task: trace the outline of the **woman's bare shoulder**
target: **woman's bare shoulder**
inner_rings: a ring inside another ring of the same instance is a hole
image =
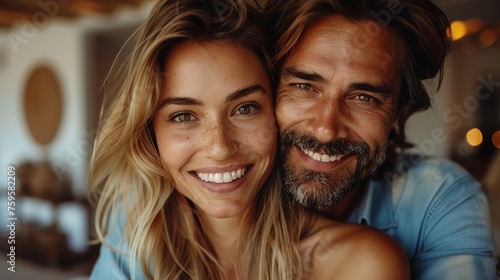
[[[301,241],[299,248],[302,258],[304,272],[308,279],[329,279],[333,276],[337,279],[409,279],[409,267],[406,255],[401,246],[391,237],[377,229],[362,225],[342,223],[319,217],[312,228]]]

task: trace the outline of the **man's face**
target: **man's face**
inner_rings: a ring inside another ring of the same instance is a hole
[[[397,39],[383,27],[378,26],[377,33],[373,32],[374,23],[366,21],[350,22],[339,16],[327,16],[307,28],[284,64],[278,91],[276,112],[281,136],[281,159],[284,172],[285,188],[302,204],[309,207],[319,208],[332,205],[339,201],[355,186],[359,184],[384,161],[389,133],[394,124],[397,113],[397,99],[400,86],[400,57]]]

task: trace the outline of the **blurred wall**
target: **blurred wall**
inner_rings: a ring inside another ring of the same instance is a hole
[[[423,155],[452,157],[460,153],[464,156],[474,155],[475,150],[465,143],[465,136],[468,130],[477,127],[480,116],[481,106],[476,106],[479,100],[476,95],[476,90],[479,85],[489,89],[490,84],[500,84],[500,80],[494,76],[500,71],[500,35],[493,44],[487,46],[481,45],[479,33],[454,42],[453,41],[451,51],[446,60],[444,78],[440,89],[437,93],[437,78],[425,82],[432,99],[432,106],[429,110],[418,113],[411,117],[407,124],[407,133],[408,139],[417,145],[414,150]],[[472,19],[479,20],[480,24],[484,26],[490,25],[500,33],[500,0],[440,0],[435,2],[444,10],[451,22],[457,20],[466,21]],[[490,98],[485,102],[496,102],[495,98]],[[500,113],[497,112],[496,117],[500,118]],[[496,115],[492,113],[492,122]],[[491,139],[484,139],[485,143]],[[484,165],[479,167],[484,169]]]
[[[43,28],[29,30],[26,26],[20,26],[7,31],[1,31],[1,47],[5,60],[0,71],[1,98],[0,107],[1,116],[0,121],[2,136],[0,146],[0,166],[6,167],[11,164],[17,165],[23,161],[41,161],[46,159],[57,164],[60,175],[68,175],[75,195],[80,196],[84,195],[86,179],[86,163],[89,147],[84,147],[85,137],[85,122],[86,110],[83,74],[84,74],[84,64],[82,35],[82,29],[75,25],[62,22],[54,22]],[[32,69],[41,64],[45,64],[52,68],[59,80],[62,92],[62,119],[58,133],[52,142],[46,146],[40,146],[33,139],[25,123],[23,103],[23,97],[26,81]],[[16,36],[21,36],[27,40],[18,45],[12,43],[17,41]],[[7,172],[0,172],[0,182],[6,182]]]
[[[108,16],[92,16],[76,19],[51,19],[40,26],[27,19],[23,23],[8,29],[0,29],[0,167],[4,169],[0,173],[0,204],[6,207],[7,181],[7,167],[11,165],[18,167],[20,163],[27,161],[35,162],[50,161],[60,179],[65,178],[69,180],[77,202],[66,202],[55,208],[47,201],[25,197],[16,199],[16,216],[23,222],[33,221],[40,226],[49,226],[56,220],[59,227],[67,236],[70,249],[76,252],[83,252],[87,249],[89,234],[89,213],[87,208],[80,203],[86,199],[88,161],[95,135],[94,123],[89,125],[90,113],[98,110],[90,110],[91,102],[90,94],[95,94],[95,77],[89,75],[89,69],[95,70],[100,61],[88,61],[99,56],[94,53],[100,51],[109,53],[106,44],[100,44],[101,50],[90,48],[94,42],[88,42],[96,37],[88,34],[102,34],[141,21],[145,16],[149,7],[138,10],[124,10]],[[42,64],[48,66],[54,71],[58,79],[62,94],[62,119],[56,136],[50,144],[42,146],[34,140],[26,124],[23,101],[27,79],[33,69]],[[0,211],[0,218],[5,221],[7,217],[7,211]],[[0,228],[0,235],[8,229]],[[116,51],[116,46],[109,47]],[[19,192],[19,181],[16,186]],[[113,56],[107,60],[113,61]],[[109,69],[99,69],[105,72]]]

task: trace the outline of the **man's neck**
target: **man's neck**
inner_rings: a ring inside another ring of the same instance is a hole
[[[329,219],[344,222],[348,219],[351,214],[361,202],[363,198],[364,192],[366,188],[367,184],[363,183],[353,188],[353,190],[346,195],[341,201],[334,205],[323,208],[316,212]]]

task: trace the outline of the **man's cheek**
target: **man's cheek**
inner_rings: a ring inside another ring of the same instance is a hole
[[[304,117],[304,114],[301,114],[305,111],[302,109],[300,109],[290,106],[283,105],[276,109],[276,117],[278,125],[281,131],[301,122],[301,121]]]

